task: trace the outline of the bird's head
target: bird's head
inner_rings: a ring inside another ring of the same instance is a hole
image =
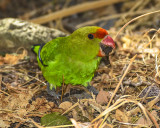
[[[109,35],[107,31],[107,30],[104,29],[100,27],[94,26],[85,26],[87,27],[83,27],[78,29],[71,34],[72,36],[70,37],[74,37],[75,41],[74,42],[78,44],[79,49],[82,49],[81,52],[85,52],[85,54],[96,55],[99,57],[102,57],[108,55],[115,47],[116,46],[114,41],[113,40]]]

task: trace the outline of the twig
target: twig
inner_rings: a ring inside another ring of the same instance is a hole
[[[110,20],[111,19],[118,18],[122,16],[126,16],[129,15],[130,16],[139,14],[146,13],[150,12],[152,10],[142,10],[140,11],[132,12],[128,12],[117,14],[112,15],[103,17],[97,19],[96,17],[96,19],[84,22],[83,23],[76,26],[76,28],[82,27],[88,25],[92,25],[98,22],[103,21]]]
[[[45,128],[41,126],[32,119],[31,118],[29,119],[36,127],[41,128]]]
[[[27,75],[30,77],[44,84],[44,85],[48,85],[46,83],[37,78],[30,75]]]
[[[110,105],[110,104],[113,99],[121,84],[129,69],[135,59],[137,55],[137,53],[130,61],[130,62],[126,70],[123,75],[116,88],[108,104],[107,105],[107,109]]]
[[[9,94],[5,92],[0,89],[0,93],[1,92],[9,96]]]
[[[159,126],[154,116],[152,116],[150,112],[147,110],[146,111],[147,113],[153,123],[156,127],[157,128],[159,128]]]
[[[158,11],[154,11],[152,12],[146,13],[135,18],[126,23],[118,32],[116,35],[115,39],[115,41],[121,31],[127,26],[131,23],[137,20],[138,19],[148,15],[160,12],[160,10],[156,10]]]
[[[72,125],[63,125],[55,126],[45,127],[41,127],[44,128],[64,128],[73,127],[75,125],[70,124]]]
[[[123,75],[116,88],[114,91],[114,92],[108,104],[107,105],[106,109],[109,107],[113,99],[119,88],[121,84],[129,69],[135,59],[137,55],[137,53],[131,60],[126,70]],[[103,120],[100,126],[102,126],[102,125],[106,119],[108,115],[108,113]]]
[[[111,106],[104,111],[97,117],[92,121],[92,123],[99,119],[105,115],[105,117],[108,116],[109,113],[114,110],[120,107],[125,104],[130,102],[135,104],[138,105],[141,110],[144,114],[146,119],[149,120],[151,120],[154,124],[156,127],[157,128],[158,124],[155,119],[147,110],[141,103],[130,99],[120,99],[118,100]],[[103,120],[101,124],[99,127],[100,128],[101,128],[102,124],[103,126]]]
[[[125,0],[107,0],[109,1],[104,0],[100,0],[100,1],[89,2],[83,3],[75,6],[69,7],[71,8],[66,8],[56,12],[51,13],[47,15],[43,16],[30,20],[32,22],[39,24],[43,24],[48,22],[51,21],[61,18],[72,15],[78,13],[87,11],[102,7],[113,4],[118,3],[123,1],[127,1]]]

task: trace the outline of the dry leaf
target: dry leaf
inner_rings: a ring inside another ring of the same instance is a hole
[[[19,109],[17,112],[17,114],[21,117],[25,116],[28,112],[27,113],[26,109]]]
[[[138,121],[137,120],[136,124],[147,125],[151,125],[153,123],[149,120],[147,120],[143,117],[140,117]]]
[[[25,50],[23,50],[22,54],[6,54],[5,57],[0,56],[0,65],[5,64],[17,64],[19,60],[24,59],[25,56],[27,56],[27,51]]]
[[[127,36],[122,37],[121,39],[124,43],[123,42],[123,47],[124,49],[130,47],[130,46],[132,42],[132,41],[131,37]]]
[[[128,118],[125,113],[121,111],[118,109],[117,108],[115,116],[118,121],[128,123]]]
[[[59,106],[59,108],[62,108],[64,110],[68,110],[72,105],[72,103],[68,101],[64,101],[66,102],[62,102]]]
[[[0,124],[1,128],[6,128],[10,126],[9,124],[2,119],[0,119]]]
[[[135,123],[145,125],[149,126],[153,124],[152,123],[151,120],[147,120],[146,118],[142,117],[140,117],[138,121]],[[158,119],[157,112],[155,110],[151,112],[151,115],[155,117],[155,119]]]
[[[103,104],[109,103],[108,102],[110,98],[110,93],[105,91],[101,90],[98,94],[96,98],[97,103],[102,105]]]

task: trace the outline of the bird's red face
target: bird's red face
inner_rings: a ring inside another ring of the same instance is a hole
[[[106,53],[109,54],[109,52],[113,51],[111,50],[115,48],[115,43],[112,38],[108,35],[108,33],[105,29],[101,28],[99,29],[98,29],[96,33],[98,38],[102,39],[101,43],[100,44],[100,49],[97,56],[102,57],[106,56]],[[105,48],[109,48],[107,52],[106,50],[108,49],[105,50]]]
[[[112,48],[113,50],[116,46],[115,43],[112,38],[108,35],[108,33],[105,29],[101,28],[97,29],[96,33],[89,34],[88,37],[88,38],[92,39],[93,37],[96,38],[102,39],[101,43],[100,44],[100,49],[97,55],[97,56],[102,57],[106,56],[106,54],[110,54],[108,53],[112,51]]]

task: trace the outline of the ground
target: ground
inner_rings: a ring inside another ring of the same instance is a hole
[[[101,123],[105,126],[126,127],[145,127],[150,126],[157,127],[160,122],[159,112],[160,106],[160,74],[159,70],[160,60],[160,56],[159,19],[159,13],[154,14],[143,17],[130,24],[116,37],[117,33],[126,22],[141,14],[157,10],[160,2],[156,0],[152,1],[148,0],[144,2],[143,1],[133,0],[135,1],[123,2],[108,6],[89,11],[76,14],[44,24],[45,26],[57,28],[64,32],[70,33],[77,27],[85,25],[95,24],[104,28],[109,29],[109,33],[113,36],[117,44],[116,49],[111,53],[109,59],[111,64],[107,64],[103,61],[97,70],[91,84],[100,92],[97,96],[90,94],[83,86],[76,86],[66,85],[58,89],[57,91],[63,94],[60,100],[56,100],[46,93],[46,82],[42,75],[37,63],[36,60],[26,54],[7,54],[0,57],[0,109],[0,127],[40,127],[40,121],[43,116],[54,112],[58,112],[69,119],[71,119],[72,125],[84,127],[90,125],[92,121],[93,127],[99,127]],[[0,17],[3,18],[10,17],[21,18],[25,20],[31,20],[34,18],[68,7],[87,2],[88,1],[69,1],[65,2],[51,1],[39,1],[38,3],[33,1],[21,1],[16,0],[12,1],[8,0],[1,0],[0,7],[1,12]],[[102,123],[104,118],[101,117],[106,117],[106,121]],[[112,15],[111,15],[107,12],[112,12]],[[155,10],[151,10],[153,6]]]

